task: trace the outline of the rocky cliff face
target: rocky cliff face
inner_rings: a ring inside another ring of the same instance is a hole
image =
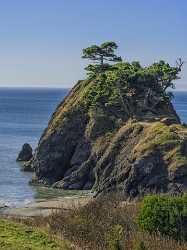
[[[148,86],[144,87],[143,91],[135,87],[126,89],[116,81],[110,81],[111,76],[109,73],[78,82],[62,103],[58,106],[40,140],[35,153],[31,161],[35,171],[34,182],[50,185],[57,188],[70,189],[92,189],[98,194],[110,191],[117,190],[121,191],[129,198],[135,198],[150,192],[167,192],[178,193],[187,189],[187,130],[184,126],[180,125],[180,121],[169,99],[162,97]]]

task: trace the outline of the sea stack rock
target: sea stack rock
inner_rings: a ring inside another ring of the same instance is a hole
[[[17,158],[17,161],[24,162],[25,162],[29,161],[32,157],[33,156],[32,151],[33,151],[31,146],[29,145],[31,144],[25,143],[22,147],[22,148]]]
[[[32,168],[35,172],[33,182],[64,189],[92,189],[97,196],[110,192],[117,191],[122,192],[127,199],[135,199],[151,193],[169,193],[176,194],[187,191],[187,129],[181,125],[180,120],[175,111],[168,95],[152,77],[138,77],[130,72],[135,66],[125,63],[121,65],[115,65],[114,69],[83,81],[79,81],[64,100],[57,108],[50,120],[48,126],[43,133],[32,159]],[[128,75],[129,83],[118,79],[121,70]],[[138,66],[137,70],[144,74],[145,69]]]

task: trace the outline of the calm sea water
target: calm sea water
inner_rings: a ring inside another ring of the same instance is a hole
[[[45,188],[39,188],[31,186],[28,183],[32,174],[21,172],[20,167],[16,160],[19,151],[24,143],[27,142],[31,144],[35,148],[38,140],[43,130],[47,125],[49,119],[58,104],[64,97],[67,93],[68,90],[62,89],[34,89],[10,88],[12,89],[4,88],[0,88],[0,202],[4,202],[12,206],[18,206],[38,198],[42,198],[56,195],[56,193],[61,191],[54,191],[50,189],[46,190]],[[176,92],[175,95],[176,96],[173,102],[177,111],[180,116],[182,121],[187,123],[187,92]]]
[[[181,122],[187,123],[187,91],[175,91],[174,94],[175,98],[173,99],[173,103],[176,110],[181,120]]]
[[[67,93],[67,90],[61,89],[23,89],[18,88],[16,89],[0,88],[0,202],[5,202],[12,206],[31,201],[38,196],[38,189],[27,184],[32,174],[21,172],[20,167],[16,160],[17,155],[23,144],[28,141],[35,149],[38,140],[43,130],[47,125],[49,119],[56,106],[64,97]]]

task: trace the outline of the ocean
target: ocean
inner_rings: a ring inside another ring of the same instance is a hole
[[[20,171],[20,165],[16,161],[17,156],[23,144],[27,142],[35,148],[43,130],[45,129],[51,115],[54,111],[57,105],[64,97],[67,94],[68,90],[64,89],[42,89],[34,88],[36,89],[28,88],[0,88],[0,202],[4,203],[10,206],[18,206],[24,203],[28,203],[38,197],[39,193],[37,187],[30,186],[28,183],[31,177],[31,173],[25,173]]]
[[[32,174],[20,171],[20,165],[16,162],[16,158],[23,144],[26,142],[31,144],[34,149],[43,131],[46,127],[50,117],[59,102],[64,98],[68,91],[67,89],[50,89],[28,88],[0,88],[0,203],[4,203],[10,206],[21,206],[37,199],[46,198],[50,196],[61,195],[61,191],[57,191],[40,187],[35,187],[28,184]],[[187,92],[175,92],[175,96],[173,103],[182,121],[183,122],[187,123]]]
[[[187,123],[187,91],[174,91],[176,92],[172,92],[174,93],[174,97],[173,101],[172,101],[176,111],[180,118],[182,123]]]

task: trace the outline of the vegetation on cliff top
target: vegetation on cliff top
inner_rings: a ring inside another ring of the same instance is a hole
[[[175,66],[171,66],[167,63],[163,61],[156,62],[149,66],[142,66],[138,61],[134,61],[131,63],[124,61],[114,53],[118,46],[113,42],[105,42],[99,46],[97,45],[93,45],[83,50],[83,58],[91,60],[95,63],[87,65],[88,78],[77,83],[63,103],[62,107],[53,117],[53,127],[55,122],[57,127],[62,122],[62,118],[68,119],[68,117],[73,117],[74,111],[78,111],[82,110],[85,114],[97,109],[97,112],[102,111],[107,115],[112,115],[112,111],[118,116],[125,116],[127,121],[128,118],[137,118],[137,104],[141,105],[141,109],[151,112],[155,115],[159,115],[158,108],[160,106],[164,103],[169,105],[172,93],[168,92],[168,88],[174,88],[175,84],[174,81],[180,78],[179,75],[184,62],[180,59],[177,60]],[[139,118],[142,118],[142,113],[140,111]],[[113,62],[113,64],[109,64],[109,62]]]
[[[65,102],[66,109],[65,110],[69,112],[69,107],[71,108],[77,105],[85,106],[101,106],[105,108],[115,106],[122,107],[128,114],[133,116],[133,110],[130,110],[133,103],[140,98],[144,98],[144,105],[150,110],[154,110],[159,103],[163,101],[167,102],[172,98],[172,93],[168,92],[168,88],[175,88],[175,84],[174,81],[180,78],[179,75],[184,62],[180,59],[177,60],[175,66],[171,66],[163,60],[156,62],[149,66],[143,66],[137,61],[130,62],[124,61],[119,56],[115,55],[115,51],[118,47],[116,43],[112,42],[105,42],[99,46],[97,45],[93,45],[87,48],[83,49],[83,53],[82,58],[91,60],[94,64],[90,64],[85,68],[88,73],[88,79],[81,81],[71,90],[76,93],[73,97],[70,92],[71,98],[68,98],[68,102]],[[109,64],[109,62],[113,62],[113,64]]]
[[[117,49],[117,45],[113,42],[106,42],[100,46],[94,45],[83,50],[83,57],[92,60],[96,64],[90,64],[86,69],[88,73],[92,80],[95,79],[93,85],[89,91],[87,97],[90,100],[91,104],[101,103],[110,104],[115,104],[120,101],[123,102],[123,106],[127,105],[126,104],[126,99],[128,103],[130,97],[134,99],[143,94],[146,102],[148,102],[150,97],[157,97],[157,101],[154,106],[159,102],[161,97],[165,100],[172,98],[172,94],[166,90],[169,88],[175,88],[174,80],[179,79],[179,74],[184,63],[180,58],[176,62],[176,66],[171,66],[163,60],[155,63],[147,67],[143,67],[137,60],[131,63],[127,62],[122,62],[121,56],[120,58],[114,54],[114,50]],[[104,60],[113,61],[111,62],[121,61],[120,63],[115,64],[111,65],[107,63],[104,63]]]

